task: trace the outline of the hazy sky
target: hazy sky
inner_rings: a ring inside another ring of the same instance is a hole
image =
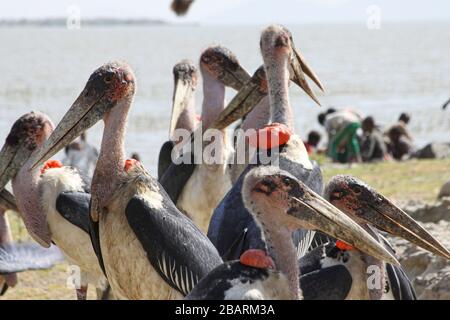
[[[274,22],[283,23],[340,22],[365,22],[368,15],[367,8],[372,5],[377,5],[381,11],[381,17],[384,21],[437,20],[443,20],[450,21],[450,0],[444,0],[195,0],[187,17],[176,18],[169,8],[171,0],[51,0],[14,0],[14,1],[0,1],[0,18],[31,18],[62,17],[66,16],[69,5],[76,5],[81,9],[81,18],[104,17],[129,18],[153,18],[176,22],[224,23],[237,24],[257,24]]]

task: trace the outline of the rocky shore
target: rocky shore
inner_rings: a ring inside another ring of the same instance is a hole
[[[450,260],[432,254],[412,244],[405,240],[391,237],[391,242],[394,246],[400,259],[399,260],[409,277],[412,281],[417,293],[419,299],[431,300],[429,299],[450,300]],[[441,196],[435,203],[409,202],[400,206],[415,219],[419,221],[423,226],[447,248],[450,248],[450,195]]]

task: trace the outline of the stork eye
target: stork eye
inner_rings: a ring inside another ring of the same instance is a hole
[[[342,198],[343,198],[344,194],[343,192],[339,191],[336,191],[332,192],[331,196],[331,200],[338,200]]]
[[[283,178],[283,181],[284,185],[292,187],[294,183],[294,181],[290,178],[287,177]]]
[[[111,75],[107,75],[106,77],[105,75],[104,82],[108,84],[112,82],[113,78]]]
[[[354,186],[353,189],[354,193],[358,195],[361,194],[362,190],[360,186]]]

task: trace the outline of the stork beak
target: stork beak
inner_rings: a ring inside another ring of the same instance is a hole
[[[436,239],[430,234],[419,224],[406,213],[395,205],[389,200],[380,194],[376,194],[376,198],[381,199],[380,203],[373,205],[369,203],[362,212],[358,214],[358,217],[364,219],[378,228],[387,232],[393,235],[401,237],[429,251],[445,258],[450,259],[450,252]]]
[[[170,122],[169,137],[172,138],[175,129],[180,116],[183,111],[187,106],[189,102],[194,94],[195,90],[195,86],[192,80],[178,78],[175,83],[172,108],[172,113]]]
[[[293,197],[294,201],[300,204],[300,207],[294,207],[288,211],[288,214],[299,220],[299,226],[308,229],[319,230],[333,237],[341,240],[362,251],[379,259],[395,265],[399,265],[397,259],[360,226],[349,217],[306,186],[303,186],[304,193],[299,197]]]
[[[254,74],[246,84],[242,86],[238,92],[216,119],[209,127],[220,130],[225,128],[235,121],[244,117],[255,107],[262,98],[267,95],[267,86],[264,68],[261,66],[256,70]]]
[[[293,43],[291,40],[293,55],[290,66],[292,70],[291,75],[291,80],[299,86],[320,106],[321,105],[318,99],[314,93],[311,89],[307,81],[306,82],[305,74],[324,92],[324,88],[321,82],[317,76],[314,72],[309,66],[306,62],[304,58],[301,54],[300,51],[295,48]]]
[[[12,210],[18,212],[18,210],[16,202],[14,197],[10,192],[5,189],[3,189],[0,193],[0,207],[4,209],[5,210]]]
[[[44,145],[33,157],[33,165],[31,169],[35,168],[43,163],[69,144],[82,133],[94,125],[103,118],[104,114],[112,107],[111,103],[104,95],[90,94],[89,90],[85,88],[64,116]]]
[[[250,81],[251,77],[249,73],[238,64],[233,66],[233,68],[230,68],[224,67],[224,71],[219,78],[219,80],[225,84],[225,86],[226,86],[230,87],[237,91],[240,91],[244,85]]]
[[[15,177],[20,169],[23,165],[28,159],[31,155],[33,151],[24,143],[18,143],[14,145],[6,143],[3,147],[0,152],[0,190],[2,190],[9,181]]]

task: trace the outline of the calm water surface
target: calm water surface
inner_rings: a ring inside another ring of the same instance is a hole
[[[175,63],[185,57],[197,62],[201,51],[210,44],[223,44],[235,53],[244,67],[251,73],[263,62],[259,53],[259,33],[262,27],[194,26],[190,27],[170,26],[152,27],[100,27],[72,31],[61,28],[34,28],[28,27],[0,28],[0,138],[5,137],[12,124],[20,115],[32,110],[39,110],[49,114],[56,124],[83,88],[91,72],[105,62],[117,59],[127,60],[136,72],[138,86],[136,98],[130,115],[126,144],[128,153],[138,152],[149,171],[155,173],[159,147],[167,137],[173,83],[171,70]],[[411,129],[418,147],[430,141],[450,141],[450,110],[442,111],[439,106],[450,97],[450,24],[384,24],[382,30],[370,31],[363,25],[319,25],[289,26],[299,47],[328,90],[319,96],[324,106],[352,106],[364,114],[375,116],[380,125],[388,125],[395,121],[401,111],[409,111],[412,115]],[[321,109],[313,104],[299,89],[293,88],[291,96],[295,114],[296,132],[304,137],[310,129],[319,129],[316,118]],[[99,146],[103,124],[99,124],[89,131],[89,140]],[[201,103],[201,89],[197,95],[198,109]],[[227,95],[229,100],[233,94],[231,90]]]

